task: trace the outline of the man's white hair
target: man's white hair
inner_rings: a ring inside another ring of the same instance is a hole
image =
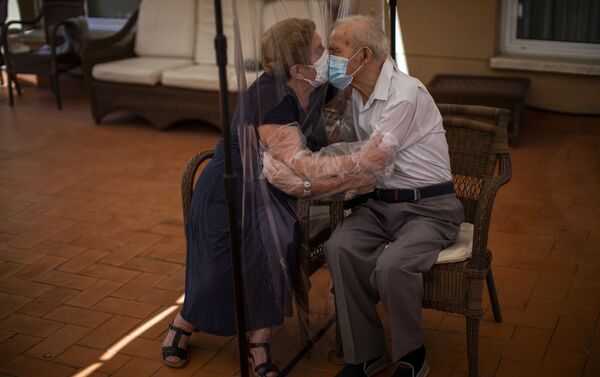
[[[333,28],[350,23],[352,24],[352,31],[350,39],[350,44],[354,52],[355,51],[362,46],[367,46],[372,50],[374,55],[378,57],[384,58],[389,55],[389,45],[387,37],[382,27],[381,23],[372,17],[361,15],[353,15],[348,17],[342,18],[336,21]]]

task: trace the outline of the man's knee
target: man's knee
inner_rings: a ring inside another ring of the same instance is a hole
[[[340,231],[334,231],[331,235],[329,239],[325,243],[325,255],[328,262],[330,264],[334,263],[338,258],[342,249],[344,242],[344,237]]]
[[[387,245],[382,253],[377,260],[375,268],[376,273],[385,276],[393,276],[396,278],[400,278],[404,275],[409,276],[421,272],[422,258],[419,256],[405,254],[402,250],[392,246],[393,245]]]

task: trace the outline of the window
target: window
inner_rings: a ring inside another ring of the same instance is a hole
[[[600,0],[503,0],[501,52],[508,54],[559,57],[566,57],[580,59],[600,59]]]
[[[90,27],[90,28],[95,30],[116,31],[120,29],[126,22],[129,17],[138,7],[141,0],[85,0],[86,13]]]

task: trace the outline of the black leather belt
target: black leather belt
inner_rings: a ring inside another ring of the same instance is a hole
[[[372,198],[390,203],[403,202],[414,202],[424,198],[453,193],[454,189],[452,181],[442,183],[413,189],[397,189],[389,190],[375,189],[371,196]]]
[[[390,203],[407,202],[415,202],[421,199],[441,195],[449,194],[454,192],[453,182],[451,181],[442,183],[413,189],[394,189],[390,190],[376,189],[372,192],[353,199],[348,203],[350,207],[363,203],[370,198],[383,201]]]

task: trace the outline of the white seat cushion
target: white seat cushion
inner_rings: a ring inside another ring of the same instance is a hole
[[[167,86],[194,89],[219,91],[218,67],[214,64],[196,64],[196,65],[173,69],[166,70],[163,72],[161,81],[163,85]],[[228,89],[231,92],[237,92],[238,85],[236,73],[234,67],[227,67]],[[251,85],[261,72],[246,72],[246,81],[248,86]]]
[[[242,61],[257,61],[262,29],[260,21],[262,13],[263,0],[236,0],[237,10],[240,33],[240,41],[243,57]],[[198,0],[197,7],[197,13],[195,47],[194,61],[199,64],[216,64],[216,57],[214,47],[214,40],[216,31],[215,27],[214,12],[214,2],[206,0]],[[227,39],[227,64],[234,67],[235,48],[232,0],[222,1],[223,25],[224,33]]]
[[[92,75],[96,80],[145,85],[154,86],[160,81],[161,74],[164,70],[174,68],[187,66],[192,64],[191,59],[156,58],[146,57],[136,57],[116,61],[98,64],[93,67]]]
[[[472,254],[473,240],[474,225],[466,222],[461,224],[459,233],[456,242],[447,248],[441,251],[435,264],[454,263],[466,260],[470,258]]]
[[[179,58],[192,58],[194,49],[196,0],[144,0],[140,3],[135,45],[135,51],[138,56],[145,56]]]

